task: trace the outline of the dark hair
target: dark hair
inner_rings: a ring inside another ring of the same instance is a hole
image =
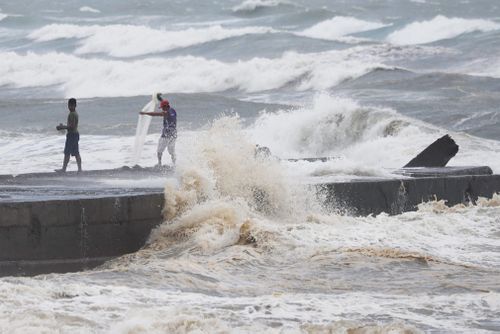
[[[75,105],[76,107],[76,99],[74,98],[70,98],[68,101],[68,105]]]

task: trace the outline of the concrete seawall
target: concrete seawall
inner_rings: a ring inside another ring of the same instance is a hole
[[[46,272],[77,270],[99,264],[110,258],[136,251],[144,245],[152,229],[161,222],[161,213],[164,198],[162,193],[82,199],[4,203],[0,203],[0,275],[28,275]]]
[[[0,202],[0,275],[31,275],[41,273],[64,271],[74,271],[94,267],[111,258],[136,251],[144,245],[152,229],[162,221],[163,193],[159,188],[143,194],[111,195],[95,198],[74,198],[40,201],[11,200]],[[427,177],[341,182],[315,185],[326,207],[352,215],[366,215],[384,212],[395,214],[416,209],[418,204],[433,199],[446,200],[449,205],[464,203],[474,203],[479,196],[491,198],[493,194],[500,191],[500,175]]]
[[[494,193],[500,192],[500,175],[479,175],[475,176],[462,176],[428,177],[372,181],[359,181],[324,184],[318,186],[319,192],[322,196],[327,207],[336,208],[345,214],[354,215],[361,215],[378,214],[384,212],[390,214],[398,214],[408,211],[416,210],[418,204],[432,200],[445,200],[447,205],[451,206],[462,203],[474,203],[480,197],[491,198]]]

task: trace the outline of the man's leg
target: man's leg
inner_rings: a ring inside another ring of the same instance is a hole
[[[158,144],[157,150],[158,166],[159,167],[161,167],[162,154],[167,146],[167,138],[163,137],[160,137]]]
[[[78,168],[78,173],[82,172],[82,166],[81,157],[79,151],[79,139],[80,137],[78,132],[75,137],[74,150],[74,155],[76,159]]]
[[[71,145],[69,136],[67,133],[64,149],[64,156],[62,169],[58,170],[55,171],[60,172],[66,172],[67,166],[69,162],[70,158],[71,148],[70,144]]]
[[[76,155],[75,156],[77,162],[78,168],[78,172],[82,172],[82,163],[80,154],[79,153]]]
[[[63,165],[61,171],[62,172],[66,172],[67,166],[69,162],[70,158],[70,155],[69,154],[65,154],[64,156]]]
[[[158,166],[161,166],[162,154],[162,152],[157,152]]]
[[[176,163],[175,145],[175,138],[170,138],[168,144],[167,148],[172,160],[173,165],[177,164]]]

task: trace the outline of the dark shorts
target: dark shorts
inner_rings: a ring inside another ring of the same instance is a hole
[[[67,155],[75,156],[79,155],[79,133],[67,133],[66,138],[65,146],[64,150],[64,154]]]

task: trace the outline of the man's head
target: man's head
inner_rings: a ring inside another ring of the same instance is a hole
[[[74,111],[76,108],[77,103],[75,98],[70,98],[68,101],[68,108],[70,111]]]
[[[163,100],[162,100],[160,104],[160,108],[165,111],[169,109],[170,108],[169,103],[169,101],[165,99]]]

